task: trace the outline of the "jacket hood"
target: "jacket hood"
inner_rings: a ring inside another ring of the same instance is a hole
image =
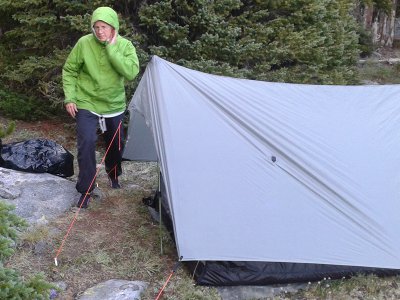
[[[91,27],[93,28],[95,22],[100,21],[102,21],[110,25],[115,29],[118,31],[119,29],[119,22],[117,13],[111,8],[109,7],[99,7],[93,12],[91,22]]]

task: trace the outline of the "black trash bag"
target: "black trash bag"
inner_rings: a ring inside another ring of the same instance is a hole
[[[62,146],[50,140],[42,139],[33,139],[25,141],[8,144],[4,144],[1,150],[1,156],[4,161],[4,165],[2,167],[15,170],[34,173],[48,173],[62,177],[71,177],[74,173],[73,164],[74,156]]]
[[[0,167],[4,167],[5,162],[0,154]],[[3,145],[2,144],[2,139],[0,139],[0,153],[1,155]]]

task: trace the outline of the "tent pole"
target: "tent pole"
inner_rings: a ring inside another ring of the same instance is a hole
[[[163,247],[162,230],[162,201],[161,188],[160,183],[161,185],[161,180],[160,167],[158,163],[158,192],[159,198],[158,196],[159,202],[159,229],[160,247],[160,254],[163,255]]]

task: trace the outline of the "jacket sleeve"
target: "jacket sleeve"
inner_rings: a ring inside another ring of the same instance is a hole
[[[115,70],[127,80],[132,80],[136,77],[139,72],[139,63],[135,48],[130,41],[126,40],[125,39],[126,43],[121,43],[124,39],[113,45],[109,44],[106,47],[107,52],[111,63]],[[121,44],[123,45],[121,48]]]
[[[62,77],[63,87],[65,98],[64,103],[66,104],[71,102],[76,103],[76,91],[78,75],[81,67],[83,63],[81,56],[80,51],[81,46],[79,40],[71,51],[63,67],[62,73]]]

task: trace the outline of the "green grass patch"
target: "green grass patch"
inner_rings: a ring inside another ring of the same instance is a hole
[[[362,82],[374,82],[378,84],[400,84],[400,63],[393,64],[385,63],[374,62],[368,59],[364,64],[359,67],[358,72],[359,80]]]

